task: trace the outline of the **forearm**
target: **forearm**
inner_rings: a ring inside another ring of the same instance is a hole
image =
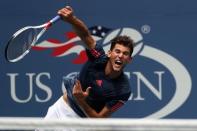
[[[85,44],[90,48],[94,48],[94,42],[95,44],[94,40],[91,35],[87,27],[84,23],[84,22],[77,18],[76,16],[72,16],[68,21],[68,24],[69,22],[72,26],[77,35],[81,38],[82,42],[83,40]]]
[[[58,11],[58,13],[64,21],[70,23],[74,29],[76,33],[86,45],[89,48],[94,48],[95,46],[95,42],[88,29],[86,25],[79,19],[73,14],[73,11],[71,7],[67,6],[68,7],[63,8]]]
[[[70,23],[76,32],[78,36],[79,35],[81,37],[87,36],[90,35],[89,31],[85,24],[79,19],[75,16],[70,17],[67,21],[69,23]]]
[[[105,117],[103,116],[98,113],[84,101],[78,101],[79,106],[80,106],[83,111],[88,117],[98,118]]]

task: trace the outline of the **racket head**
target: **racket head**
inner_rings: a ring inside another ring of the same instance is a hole
[[[6,48],[5,49],[5,57],[8,62],[16,62],[20,60],[26,55],[28,54],[29,50],[30,50],[32,45],[34,45],[37,40],[37,37],[38,33],[37,29],[30,26],[26,27],[25,27],[16,32],[10,39],[7,44]]]
[[[46,23],[38,26],[28,26],[23,28],[19,30],[11,37],[6,46],[5,51],[5,57],[8,62],[16,62],[20,60],[26,55],[28,54],[31,48],[37,41],[46,31],[50,26],[59,20],[60,20],[60,16],[58,15]]]

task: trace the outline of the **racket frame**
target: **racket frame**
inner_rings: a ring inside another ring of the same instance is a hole
[[[60,19],[60,16],[58,15],[56,16],[52,19],[46,23],[41,25],[35,26],[28,26],[24,27],[13,34],[11,38],[8,42],[8,43],[5,50],[5,57],[8,62],[16,62],[20,60],[30,52],[32,45],[33,47],[38,40],[49,28],[50,27],[56,22]],[[19,35],[19,34],[28,29],[40,29],[43,28],[36,36],[30,45],[30,49],[29,47],[25,52],[24,50],[24,53],[14,59],[9,59],[8,56],[8,51],[7,53],[10,43],[10,41],[11,41]]]

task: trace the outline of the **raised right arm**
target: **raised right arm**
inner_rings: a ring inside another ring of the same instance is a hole
[[[85,23],[75,16],[72,8],[68,6],[67,6],[63,8],[58,11],[58,13],[64,21],[69,23],[71,24],[73,28],[76,33],[86,45],[89,49],[91,49],[95,48],[95,43],[96,43],[92,36],[91,35],[86,25],[85,24]]]

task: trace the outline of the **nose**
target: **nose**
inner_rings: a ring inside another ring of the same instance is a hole
[[[119,53],[118,56],[120,58],[124,57],[123,56],[123,53]]]

